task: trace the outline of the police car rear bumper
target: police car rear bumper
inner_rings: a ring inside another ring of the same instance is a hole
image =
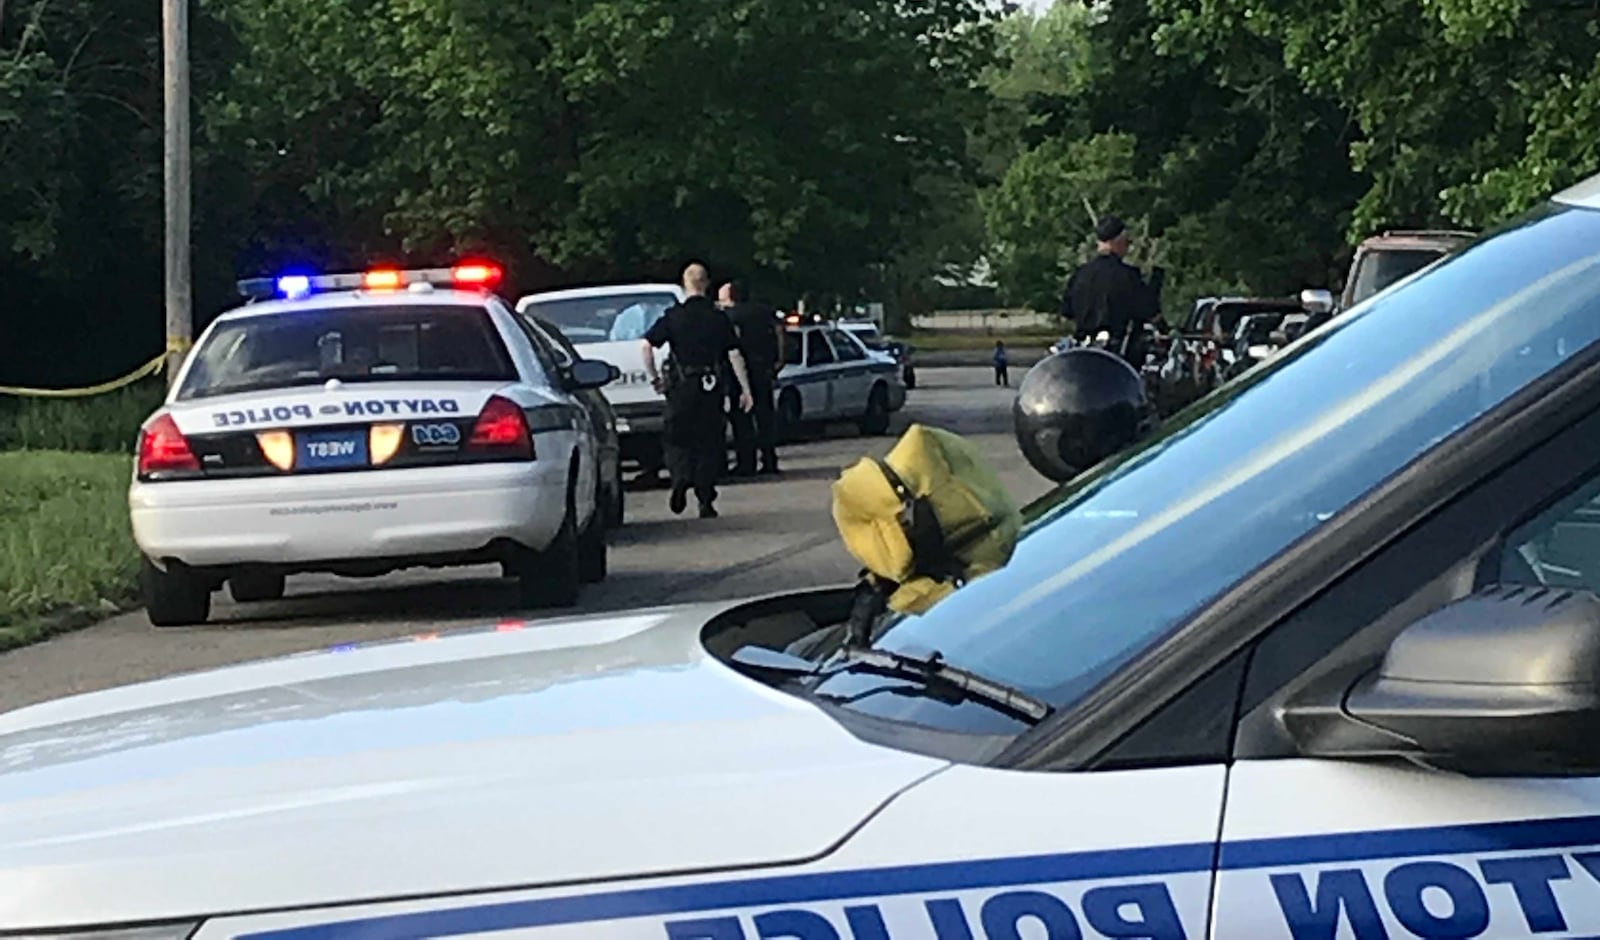
[[[566,462],[537,462],[422,468],[298,477],[134,484],[129,493],[133,537],[143,553],[156,560],[176,559],[192,566],[305,563],[347,559],[400,558],[474,552],[502,539],[535,549],[546,548],[559,529],[565,510]]]
[[[619,437],[660,435],[664,428],[665,402],[661,401],[614,406]]]

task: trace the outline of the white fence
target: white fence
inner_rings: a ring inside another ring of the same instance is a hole
[[[1057,326],[1057,318],[1046,314],[1025,310],[973,310],[969,311],[946,311],[912,318],[913,328],[928,330],[974,331],[999,333],[1023,330],[1047,330]]]

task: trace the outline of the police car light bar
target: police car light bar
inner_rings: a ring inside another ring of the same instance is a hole
[[[395,291],[414,284],[427,284],[432,286],[488,290],[499,284],[503,277],[503,269],[493,262],[473,260],[461,263],[449,268],[410,269],[380,268],[357,272],[317,275],[293,274],[272,278],[243,279],[236,283],[240,294],[249,300],[301,299],[318,292],[361,290],[374,291]]]

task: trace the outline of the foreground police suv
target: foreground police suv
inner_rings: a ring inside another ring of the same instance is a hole
[[[162,627],[205,622],[212,592],[225,581],[237,601],[281,598],[287,574],[311,570],[366,577],[401,568],[499,562],[520,584],[524,604],[564,606],[575,603],[580,582],[600,581],[606,574],[606,531],[622,491],[613,429],[600,427],[584,395],[614,379],[616,370],[604,363],[562,356],[488,290],[499,277],[498,266],[470,262],[450,268],[280,278],[240,283],[252,302],[224,313],[203,332],[164,402],[141,429],[129,500],[133,535],[143,555],[143,593],[151,621]]]
[[[1091,938],[1578,937],[1600,931],[1600,403],[1600,177],[1369,300],[1032,506],[1012,561],[917,616],[887,616],[860,643],[840,644],[849,587],[732,603],[492,628],[437,640],[301,655],[74,697],[0,715],[0,927],[18,935],[132,940],[428,937],[635,938],[642,940]]]

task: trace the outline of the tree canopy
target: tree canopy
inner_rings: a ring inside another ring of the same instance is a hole
[[[1337,283],[1353,242],[1386,226],[1492,227],[1600,166],[1600,24],[1589,0],[1062,0],[1040,17],[982,0],[582,0],[565,4],[448,0],[195,0],[192,15],[196,309],[201,321],[234,301],[233,280],[300,264],[348,270],[380,260],[433,265],[482,251],[506,262],[515,290],[602,279],[671,277],[693,257],[785,304],[804,292],[916,311],[985,269],[1005,301],[1054,311],[1066,275],[1089,251],[1094,216],[1109,210],[1131,222],[1138,263],[1167,268],[1169,315],[1206,292],[1280,293]],[[0,382],[62,385],[103,380],[154,355],[162,346],[160,5],[119,0],[0,0],[0,308],[6,316]]]

